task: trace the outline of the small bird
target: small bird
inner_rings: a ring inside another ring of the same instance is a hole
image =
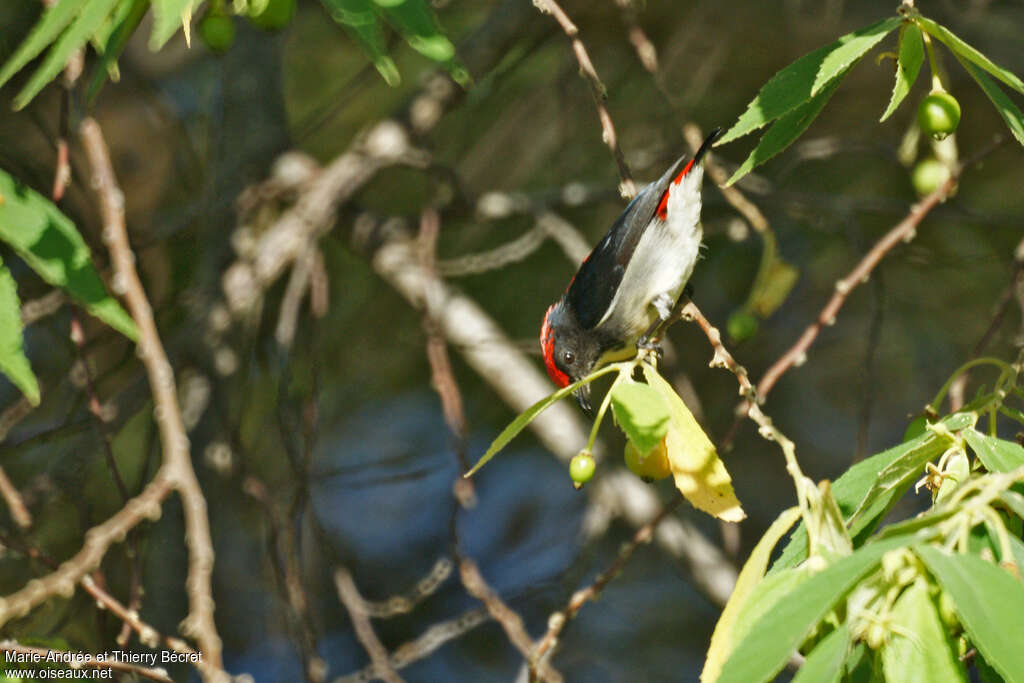
[[[687,162],[685,154],[658,180],[640,191],[581,265],[561,298],[546,310],[540,338],[545,366],[551,379],[562,388],[579,380],[606,363],[634,356],[657,324],[669,318],[693,271],[702,238],[701,211],[702,158],[723,131],[716,128],[704,141],[694,157]],[[585,412],[590,413],[590,389],[588,385],[576,390],[576,398]]]

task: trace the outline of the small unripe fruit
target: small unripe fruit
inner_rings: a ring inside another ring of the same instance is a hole
[[[222,53],[230,49],[235,40],[236,31],[232,17],[220,12],[208,11],[200,21],[197,29],[199,37],[210,50],[217,53]]]
[[[628,468],[636,475],[647,481],[661,480],[671,475],[671,469],[667,454],[666,440],[664,439],[656,446],[645,457],[641,457],[639,450],[632,442],[628,442],[625,449],[625,461]]]
[[[926,134],[940,140],[955,132],[961,118],[961,109],[958,101],[950,93],[943,91],[933,91],[920,104],[917,117],[920,128]]]
[[[911,174],[911,181],[916,193],[921,197],[931,194],[946,182],[951,177],[951,172],[948,166],[935,158],[927,158],[917,163]]]
[[[279,30],[290,24],[296,12],[296,0],[269,0],[263,11],[258,14],[250,14],[248,18],[252,24],[258,28],[269,31]]]
[[[592,454],[585,450],[580,452],[571,459],[569,467],[571,477],[574,483],[574,487],[579,489],[593,477],[596,468],[596,464]]]
[[[953,600],[946,591],[942,590],[938,596],[938,609],[941,620],[949,632],[954,633],[958,633],[960,629],[960,623]]]
[[[757,333],[759,326],[757,319],[750,312],[743,310],[737,310],[729,318],[727,324],[727,331],[731,339],[735,342],[741,342],[753,336]]]

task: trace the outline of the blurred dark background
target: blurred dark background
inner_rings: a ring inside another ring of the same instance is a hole
[[[403,77],[401,86],[388,88],[359,48],[315,2],[302,1],[290,26],[270,34],[237,19],[237,40],[223,56],[177,37],[157,54],[145,49],[145,24],[120,62],[121,82],[107,84],[92,109],[75,97],[72,120],[92,111],[104,128],[126,197],[131,239],[177,377],[197,470],[209,503],[216,553],[214,592],[227,669],[263,681],[301,680],[312,652],[325,660],[328,681],[368,664],[330,579],[334,566],[347,566],[367,600],[404,594],[450,551],[451,489],[458,467],[427,363],[422,315],[380,278],[351,239],[356,216],[400,217],[414,231],[425,206],[441,210],[440,260],[479,252],[511,241],[533,227],[536,207],[553,210],[595,243],[622,209],[615,163],[602,141],[594,103],[564,33],[528,2],[440,2],[433,3],[446,32],[465,54],[474,82],[416,142],[432,154],[432,167],[384,169],[342,208],[336,228],[320,240],[330,305],[322,318],[303,308],[290,349],[277,344],[274,332],[288,277],[274,283],[251,313],[233,319],[224,302],[221,277],[237,256],[289,203],[286,195],[244,212],[243,192],[268,179],[280,154],[294,150],[326,165],[373,123],[405,111],[438,68],[394,36],[389,46]],[[899,442],[908,423],[982,339],[1011,277],[1024,214],[1022,150],[1012,139],[965,173],[956,196],[929,214],[911,243],[897,247],[850,299],[798,368],[784,376],[765,405],[812,479],[835,478],[857,459]],[[625,10],[611,1],[565,3],[608,90],[608,105],[626,160],[639,180],[653,180],[684,150],[682,125],[730,126],[768,77],[806,52],[895,11],[896,2],[746,2],[649,0]],[[875,58],[896,45],[892,35],[852,70],[822,115],[796,144],[739,185],[770,221],[782,257],[800,271],[796,286],[752,338],[729,346],[755,379],[794,342],[854,264],[917,200],[899,151],[927,82],[927,70],[894,118],[878,124],[891,92],[892,61]],[[463,550],[537,638],[570,594],[610,564],[635,527],[617,518],[598,536],[583,534],[591,499],[573,490],[564,468],[527,431],[476,477],[478,506],[456,513]],[[26,347],[43,387],[43,404],[0,436],[0,460],[36,515],[31,541],[59,559],[79,548],[82,532],[120,508],[75,362],[67,305],[26,329]],[[695,587],[686,565],[651,545],[641,547],[617,579],[567,627],[552,664],[573,681],[696,680],[720,606]],[[148,385],[127,340],[89,319],[86,348],[126,482],[136,492],[160,461]],[[551,240],[524,259],[499,269],[452,279],[540,363],[535,343],[544,310],[562,291],[576,267]],[[763,243],[709,181],[704,193],[705,254],[692,279],[697,304],[720,327],[747,301]],[[747,514],[733,559],[738,565],[767,525],[796,499],[779,452],[746,421],[723,456]],[[52,183],[60,90],[52,85],[23,112],[10,111],[17,83],[0,90],[0,166],[45,194]],[[172,634],[185,612],[181,508],[172,498],[159,521],[142,526],[143,618]],[[1017,75],[1024,73],[1024,4],[975,0],[919,3],[920,8]],[[400,672],[409,680],[511,681],[523,662],[496,622],[486,622]],[[707,366],[712,352],[697,326],[680,324],[672,332],[668,376],[690,378],[706,430],[718,442],[731,431],[738,396],[733,376]],[[80,593],[6,626],[3,633],[61,640],[73,649],[108,650],[121,625]],[[453,575],[410,613],[373,623],[390,650],[477,605]],[[1006,126],[968,74],[940,48],[963,118],[955,143],[962,159],[988,144]],[[465,402],[473,460],[514,414],[452,349],[454,372]],[[72,147],[73,184],[64,205],[106,270],[99,222],[82,155]],[[40,10],[35,0],[19,0],[0,7],[0,60],[20,42]],[[13,592],[43,568],[10,548],[0,555],[0,589]],[[1021,312],[1012,304],[984,353],[1010,360]],[[657,77],[644,69],[629,38],[631,15],[658,52]],[[131,565],[121,545],[103,563],[112,592],[123,596]],[[6,250],[24,302],[47,294],[47,287]],[[684,504],[676,514],[728,549],[720,525]],[[754,135],[715,151],[720,164],[734,169],[757,140]],[[286,594],[289,565],[301,575],[309,613],[298,613]],[[486,207],[487,197],[523,200],[527,207],[496,218]],[[14,387],[0,379],[0,410],[20,399]],[[611,457],[598,467],[598,481],[623,465]],[[664,501],[675,493],[667,480],[652,486]]]

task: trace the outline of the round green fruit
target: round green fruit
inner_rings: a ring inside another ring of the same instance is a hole
[[[230,49],[235,40],[236,32],[233,18],[223,13],[210,11],[206,13],[200,22],[197,29],[200,39],[212,52],[222,53]]]
[[[926,158],[917,163],[911,173],[911,181],[915,191],[921,197],[931,194],[948,181],[951,175],[951,170],[947,165],[934,158]]]
[[[250,14],[248,18],[252,24],[258,28],[269,31],[274,31],[282,29],[290,24],[296,12],[296,0],[269,0],[263,11],[257,14]]]
[[[625,461],[629,470],[646,481],[661,480],[671,475],[671,469],[667,454],[666,440],[663,439],[646,457],[642,457],[637,447],[631,442],[627,442],[625,450]]]
[[[933,91],[920,104],[917,117],[920,128],[926,134],[940,140],[955,132],[961,118],[961,110],[958,100],[946,91]]]
[[[596,464],[592,454],[585,450],[580,452],[571,459],[569,467],[570,475],[576,488],[580,488],[592,478],[596,468]]]

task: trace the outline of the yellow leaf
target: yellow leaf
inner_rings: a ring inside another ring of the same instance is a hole
[[[661,393],[669,404],[671,420],[666,438],[669,459],[676,486],[694,507],[725,521],[738,522],[746,517],[734,492],[729,474],[720,459],[714,446],[683,401],[653,367],[643,363],[643,370],[649,385]]]

